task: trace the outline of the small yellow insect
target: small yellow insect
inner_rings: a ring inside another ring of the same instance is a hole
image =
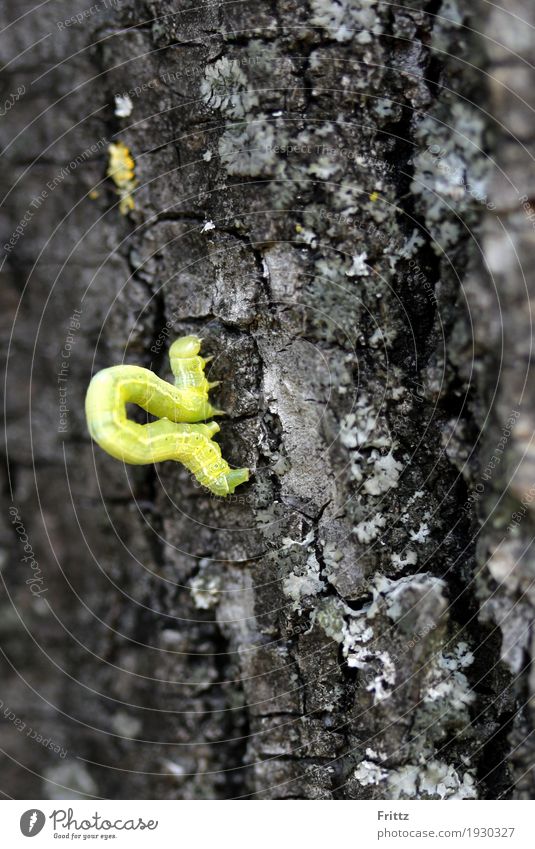
[[[119,141],[116,143],[111,143],[108,148],[109,159],[108,163],[107,176],[111,178],[117,187],[117,192],[120,198],[119,209],[122,215],[125,215],[136,207],[132,195],[133,191],[137,185],[137,181],[135,177],[135,162],[129,149],[123,142]]]
[[[147,369],[131,365],[122,365],[103,369],[93,377],[88,388],[85,405],[88,427],[91,437],[111,456],[131,464],[145,464],[169,460],[179,461],[193,474],[200,483],[216,495],[223,496],[233,493],[235,488],[249,479],[248,468],[231,469],[221,455],[221,448],[212,438],[221,429],[215,421],[204,424],[198,423],[223,412],[214,408],[209,401],[208,391],[218,383],[209,383],[203,373],[207,360],[198,355],[202,340],[194,335],[177,339],[171,346],[169,352],[171,368],[175,379],[174,386]],[[126,403],[135,403],[154,416],[159,420],[142,425],[127,418]]]

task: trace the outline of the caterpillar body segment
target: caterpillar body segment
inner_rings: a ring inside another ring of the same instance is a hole
[[[202,340],[195,336],[188,336],[177,339],[171,346],[169,352],[169,357],[177,391],[181,392],[181,421],[195,422],[209,418],[214,415],[222,415],[223,411],[215,409],[209,402],[208,394],[210,389],[218,383],[210,384],[203,371],[208,360],[198,355]]]

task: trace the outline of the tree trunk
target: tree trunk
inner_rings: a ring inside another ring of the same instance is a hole
[[[2,331],[8,348],[1,617],[3,793],[14,798],[521,798],[533,796],[532,527],[534,405],[529,311],[531,288],[522,270],[533,253],[533,119],[523,99],[533,99],[524,24],[480,0],[415,0],[399,6],[367,0],[320,0],[200,4],[175,0],[48,4],[31,13],[31,4],[6,0],[3,55],[6,108],[2,131],[4,181],[9,193],[2,210]],[[84,417],[84,393],[95,370],[124,362],[147,366],[169,380],[168,341],[192,332],[202,335],[217,406],[226,410],[218,439],[230,464],[252,468],[251,481],[226,499],[210,496],[178,463],[125,467],[90,442]],[[122,215],[116,188],[106,176],[108,144],[120,140],[132,151],[136,169],[135,209]],[[114,114],[114,95],[128,95],[134,108],[128,117]],[[516,0],[514,12],[535,25],[534,9]]]

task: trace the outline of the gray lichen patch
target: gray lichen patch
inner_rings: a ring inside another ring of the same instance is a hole
[[[43,778],[43,791],[46,798],[54,800],[59,799],[81,799],[94,798],[98,793],[98,788],[95,781],[84,764],[71,758],[47,769]]]
[[[400,474],[404,465],[394,457],[392,451],[395,445],[383,415],[368,402],[366,396],[362,395],[358,400],[355,409],[342,420],[340,430],[340,441],[346,448],[350,449],[351,475],[357,483],[363,482],[363,489],[366,494],[373,496],[381,496],[393,488],[397,488]],[[388,453],[380,453],[386,449]]]
[[[312,0],[311,5],[313,13],[312,23],[325,29],[329,36],[336,41],[343,43],[353,41],[362,45],[368,44],[373,40],[373,36],[381,35],[383,28],[377,13],[378,0]]]
[[[245,123],[233,125],[222,134],[219,140],[218,147],[219,154],[222,165],[230,175],[252,177],[260,175],[276,175],[275,167],[279,161],[276,150],[276,139],[279,144],[281,139],[274,128],[271,121],[265,115],[259,114]]]
[[[321,605],[317,620],[329,636],[341,643],[343,652],[350,665],[365,670],[376,654],[383,662],[383,666],[389,666],[385,684],[393,684],[393,672],[381,643],[381,629],[385,630],[388,645],[390,627],[387,620],[393,621],[401,631],[408,635],[415,634],[425,626],[427,630],[426,641],[429,648],[433,645],[432,631],[438,627],[440,618],[446,611],[446,602],[444,596],[445,583],[429,575],[416,575],[394,580],[378,577],[368,583],[366,588],[371,598],[359,611],[354,611],[337,599],[326,599]],[[421,655],[421,649],[416,654]]]
[[[286,596],[293,600],[295,609],[299,609],[303,601],[308,598],[319,595],[325,590],[326,586],[324,581],[321,577],[321,568],[313,551],[308,555],[306,563],[299,572],[292,572],[283,582],[283,590]]]
[[[473,221],[476,207],[489,203],[487,183],[489,168],[482,153],[484,146],[483,132],[485,123],[476,108],[459,100],[445,99],[439,114],[418,119],[414,135],[427,146],[413,157],[414,175],[411,189],[424,213],[426,225],[434,241],[433,247],[438,254],[456,245],[461,234],[462,220]],[[450,125],[455,126],[455,132],[451,132]]]
[[[377,787],[397,798],[473,798],[473,773],[467,768],[459,775],[454,767],[434,754],[440,752],[440,741],[453,731],[459,740],[469,739],[471,733],[469,709],[475,698],[465,672],[475,661],[466,641],[453,639],[444,652],[440,647],[448,628],[446,586],[443,581],[428,574],[420,574],[395,580],[378,578],[369,583],[369,597],[359,610],[353,610],[337,598],[326,598],[321,601],[314,615],[315,622],[340,646],[349,667],[358,670],[357,705],[368,712],[370,705],[381,706],[387,716],[394,717],[402,694],[412,693],[413,705],[411,715],[412,743],[406,739],[396,748],[395,734],[380,761],[371,749],[354,774],[354,778],[364,787]],[[410,764],[410,756],[420,755],[422,744],[426,747],[427,767],[424,760]],[[408,765],[393,770],[391,765],[403,759]]]
[[[352,777],[363,787],[377,789],[377,793],[372,793],[372,798],[407,799],[477,799],[477,793],[474,774],[469,770],[456,770],[452,764],[438,760],[432,760],[427,762],[422,759],[420,763],[414,763],[390,770],[369,760],[362,761],[354,772]]]
[[[192,598],[196,608],[203,610],[207,610],[216,606],[220,599],[220,593],[222,584],[222,580],[220,570],[208,560],[201,560],[198,574],[191,579],[189,585],[191,589]]]
[[[201,83],[201,95],[206,104],[213,109],[217,109],[224,115],[230,118],[243,118],[258,102],[256,94],[248,89],[248,78],[237,61],[224,57],[206,68],[203,81]]]

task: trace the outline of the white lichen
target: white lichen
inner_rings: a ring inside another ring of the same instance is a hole
[[[412,566],[417,564],[418,560],[417,553],[409,549],[403,554],[395,553],[391,555],[391,562],[395,567],[399,569],[403,568],[407,566]]]
[[[364,760],[359,765],[352,775],[362,786],[373,785],[377,785],[384,781],[388,776],[388,771],[382,768],[372,761]]]
[[[391,771],[388,776],[388,798],[395,799],[416,799],[424,797],[443,799],[477,799],[475,784],[473,775],[467,770],[461,777],[456,771],[452,764],[433,759],[425,762],[420,765],[409,764]]]
[[[376,652],[375,657],[381,662],[381,667],[379,672],[367,686],[366,689],[372,693],[374,697],[374,703],[378,703],[390,696],[391,690],[396,680],[396,668],[393,660],[388,652]]]
[[[369,268],[367,262],[367,254],[364,250],[364,252],[357,254],[352,257],[352,263],[350,268],[345,272],[347,277],[369,276]]]
[[[460,712],[474,701],[475,695],[471,690],[466,676],[461,670],[471,665],[474,661],[474,657],[467,644],[461,641],[451,653],[441,654],[436,658],[427,675],[425,684],[426,688],[424,699],[425,703],[439,702],[440,710],[446,704],[449,710]]]
[[[131,99],[128,95],[115,95],[115,107],[114,114],[118,117],[129,117],[133,110],[133,103]]]
[[[396,331],[391,328],[384,328],[378,327],[368,339],[368,344],[371,348],[386,347],[395,339]],[[395,394],[395,390],[393,390],[393,398]]]
[[[366,690],[372,693],[374,698],[374,703],[378,703],[389,696],[396,679],[396,672],[395,665],[390,655],[387,651],[377,649],[372,644],[374,633],[369,621],[369,611],[363,610],[356,615],[350,616],[344,627],[342,647],[348,667],[356,668],[366,672],[369,677],[373,676],[366,686]]]
[[[303,599],[307,597],[319,595],[327,588],[320,574],[320,566],[314,553],[311,553],[308,558],[303,573],[293,572],[283,581],[283,590],[286,596],[293,600],[295,609],[299,608]]]
[[[311,0],[311,6],[313,14],[312,23],[325,29],[331,38],[338,42],[344,43],[353,40],[361,44],[369,44],[372,40],[372,35],[380,35],[383,29],[378,17],[376,8],[377,0]]]
[[[403,469],[403,464],[396,460],[391,452],[386,455],[380,456],[375,459],[373,467],[373,475],[364,483],[364,489],[368,494],[376,496],[381,495],[393,488],[397,488],[400,474]]]
[[[354,410],[343,418],[340,425],[340,443],[350,450],[350,465],[351,475],[358,483],[366,477],[363,490],[370,495],[380,495],[397,486],[403,466],[392,454],[394,446],[387,424],[368,401],[366,395],[361,395]],[[382,454],[380,449],[389,449],[387,454]]]
[[[367,398],[363,393],[357,402],[355,410],[343,418],[340,427],[340,441],[346,448],[388,448],[391,444],[389,434],[372,405],[368,402]]]
[[[375,591],[374,598],[379,597],[384,601],[386,615],[395,622],[401,620],[407,611],[411,609],[416,598],[423,599],[428,598],[433,601],[433,606],[438,608],[438,601],[445,596],[446,588],[444,581],[427,573],[420,573],[390,580],[385,576],[376,577],[374,584]]]
[[[410,537],[411,541],[421,544],[425,543],[430,533],[429,526],[425,523],[421,523],[417,531],[414,530],[410,531]]]
[[[409,259],[417,252],[418,248],[425,244],[425,240],[418,229],[414,229],[411,235],[399,252],[399,256],[403,258]]]
[[[348,662],[348,666],[362,669],[366,668],[371,656],[370,652],[362,650],[362,645],[369,642],[373,639],[373,631],[368,622],[365,612],[360,612],[360,615],[352,616],[345,625],[343,643],[343,650]]]
[[[283,537],[282,542],[282,548],[288,548],[294,546],[306,547],[313,543],[315,535],[312,529],[304,538],[303,540],[295,540],[290,537]]]
[[[201,573],[190,580],[190,588],[195,606],[199,609],[209,609],[214,607],[218,604],[220,597],[221,580],[218,576]]]
[[[386,523],[386,518],[381,513],[377,513],[375,516],[368,520],[364,520],[354,527],[353,531],[356,535],[359,542],[367,544],[376,539],[380,532],[381,528],[385,527]]]
[[[308,166],[307,172],[321,180],[328,180],[340,171],[341,167],[338,163],[334,162],[328,156],[320,156],[317,161]]]

